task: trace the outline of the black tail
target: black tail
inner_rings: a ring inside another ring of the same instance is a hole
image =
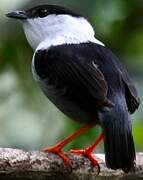
[[[104,115],[103,122],[103,127],[105,139],[104,138],[105,156],[107,167],[108,167],[112,169],[121,169],[125,172],[129,172],[130,170],[133,166],[135,158],[135,151],[133,138],[132,133],[131,121],[128,113],[127,110],[123,111],[118,110],[114,109],[112,113]]]

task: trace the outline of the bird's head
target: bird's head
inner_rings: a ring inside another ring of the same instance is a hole
[[[51,5],[42,5],[29,9],[25,11],[15,11],[7,14],[8,17],[18,19],[23,23],[24,30],[28,41],[34,50],[38,47],[39,49],[43,48],[47,48],[53,45],[69,44],[80,43],[90,41],[95,41],[94,35],[94,31],[92,27],[88,21],[82,16],[67,9],[59,6]]]

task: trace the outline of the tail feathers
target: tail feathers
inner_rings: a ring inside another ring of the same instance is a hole
[[[104,123],[104,128],[103,126],[104,131],[104,135],[105,137],[104,142],[105,152],[105,156],[107,167],[111,168],[112,169],[121,169],[125,172],[129,172],[132,167],[133,167],[135,158],[135,151],[133,138],[131,130],[131,125],[128,119],[127,118],[125,122],[123,119],[120,121],[119,122],[117,118],[115,119],[106,120],[106,123]]]

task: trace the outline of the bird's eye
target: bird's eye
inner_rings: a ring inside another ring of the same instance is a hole
[[[43,8],[44,9],[39,9],[39,10],[38,14],[40,18],[46,17],[48,14],[48,10]]]

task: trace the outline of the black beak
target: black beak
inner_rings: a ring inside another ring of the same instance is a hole
[[[26,12],[24,11],[13,11],[15,12],[11,12],[5,15],[8,17],[11,18],[19,19],[23,20],[28,18],[28,16]]]

